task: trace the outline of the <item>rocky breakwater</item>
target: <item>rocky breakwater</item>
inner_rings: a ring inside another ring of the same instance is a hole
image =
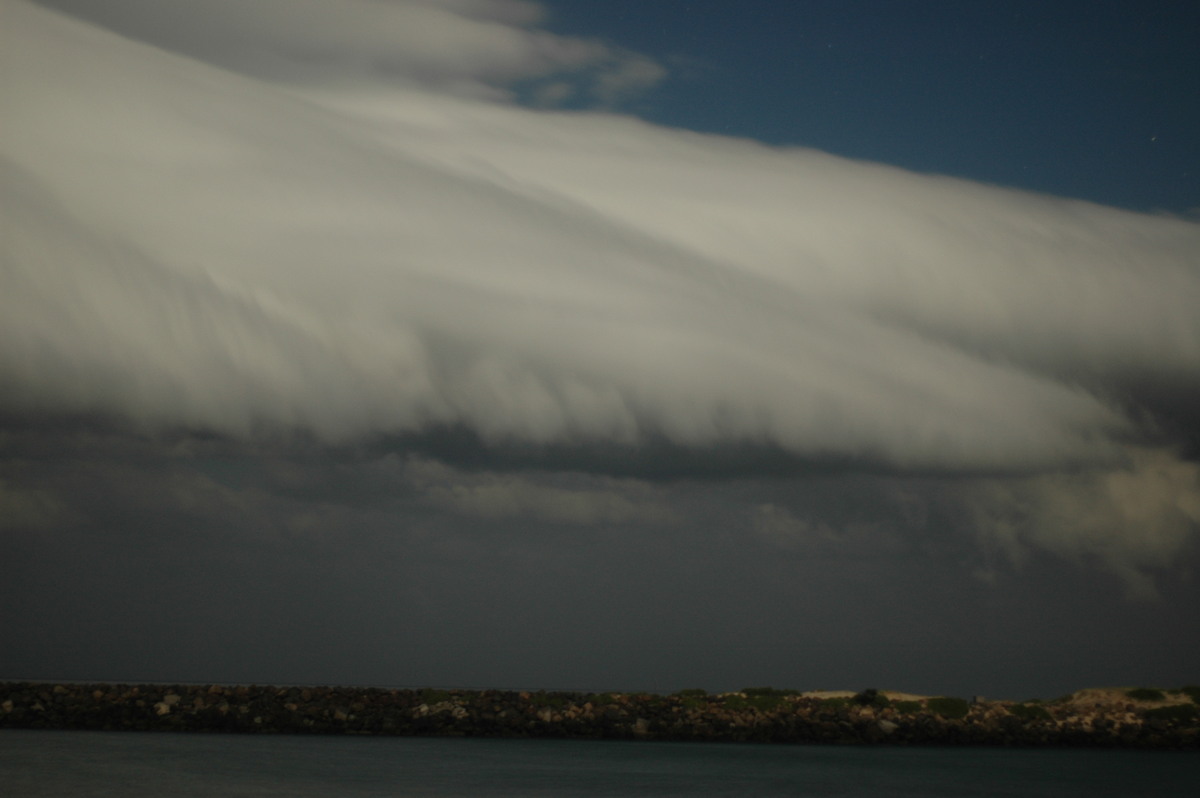
[[[967,701],[955,698],[910,696],[869,690],[858,693],[809,693],[761,688],[711,695],[696,689],[670,695],[607,693],[381,689],[377,688],[190,685],[61,684],[0,682],[0,728],[519,737],[913,745],[1063,746],[1200,749],[1200,690],[1084,690],[1053,702]]]

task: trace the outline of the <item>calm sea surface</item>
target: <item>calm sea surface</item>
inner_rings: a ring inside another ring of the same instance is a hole
[[[0,730],[0,794],[14,798],[30,796],[151,796],[167,798],[182,796],[437,796],[706,796],[1089,796],[1200,796],[1200,754],[1166,752],[895,748],[411,738],[264,736]]]

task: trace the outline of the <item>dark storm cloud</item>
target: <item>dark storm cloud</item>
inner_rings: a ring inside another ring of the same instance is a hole
[[[1184,579],[1161,580],[1161,603],[1127,605],[1110,584],[1058,566],[1030,545],[1018,574],[944,522],[954,509],[935,501],[946,486],[869,476],[638,485],[634,482],[539,472],[462,473],[434,462],[391,456],[307,458],[302,450],[249,450],[234,443],[184,439],[172,447],[123,435],[60,436],[44,430],[6,445],[5,484],[36,485],[73,519],[0,534],[6,577],[0,588],[0,611],[6,639],[0,666],[8,676],[400,684],[675,690],[692,684],[720,690],[767,683],[829,689],[884,682],[913,690],[1027,696],[1071,689],[1083,678],[1126,684],[1155,673],[1178,682],[1195,613],[1184,609],[1196,591]]]
[[[173,672],[217,649],[230,669],[261,623],[273,629],[259,663],[279,679],[324,680],[393,629],[385,661],[470,683],[471,640],[492,640],[500,681],[569,651],[585,683],[626,681],[666,636],[686,663],[703,661],[706,639],[737,652],[696,673],[717,682],[757,655],[776,663],[762,681],[790,681],[779,662],[802,660],[805,646],[771,631],[791,625],[830,644],[829,662],[862,656],[861,631],[895,648],[950,632],[975,639],[972,614],[996,603],[1002,626],[1045,601],[1081,614],[1093,599],[1112,611],[1111,581],[1134,596],[1186,607],[1200,515],[1200,473],[1193,462],[1200,391],[1200,224],[661,127],[614,114],[537,112],[508,102],[514,81],[544,80],[542,99],[578,90],[581,73],[604,103],[662,77],[652,59],[537,29],[540,5],[489,0],[82,4],[59,1],[78,19],[10,1],[0,35],[0,449],[0,541],[20,580],[5,587],[5,608],[28,642],[55,617],[83,630],[107,609],[156,629],[179,607],[197,639],[171,632]],[[98,662],[136,662],[92,636]],[[299,639],[331,642],[301,669]],[[74,616],[71,608],[111,592],[116,598]],[[123,651],[139,650],[135,630],[122,630]],[[947,616],[921,628],[918,616],[941,609]],[[1049,619],[1027,639],[1053,639]],[[358,678],[388,682],[381,664]],[[525,684],[561,681],[526,670]],[[1042,580],[1025,598],[1022,575]]]

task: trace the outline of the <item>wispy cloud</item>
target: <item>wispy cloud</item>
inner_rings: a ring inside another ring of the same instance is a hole
[[[596,83],[596,93],[607,100],[620,91],[652,85],[666,76],[664,70],[648,58],[592,39],[557,35],[538,27],[545,10],[539,3],[510,0],[258,0],[209,0],[203,3],[145,0],[115,0],[100,7],[78,0],[47,0],[45,4],[94,20],[118,32],[232,71],[286,84],[417,86],[461,95],[497,99],[508,97],[514,82],[553,79]]]

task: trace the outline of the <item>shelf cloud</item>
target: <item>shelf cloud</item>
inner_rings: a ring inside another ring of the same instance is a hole
[[[690,596],[682,575],[728,569],[756,586],[760,568],[807,567],[811,585],[831,577],[813,563],[901,561],[944,547],[977,583],[999,584],[1040,556],[1097,568],[1137,599],[1162,599],[1161,577],[1195,554],[1200,515],[1200,227],[1194,219],[1141,213],[745,140],[660,127],[618,112],[622,102],[672,79],[660,61],[603,41],[551,33],[543,5],[519,0],[212,0],[202,3],[7,0],[0,46],[0,531],[14,551],[67,539],[103,558],[109,539],[162,532],[164,549],[190,536],[242,534],[256,546],[304,547],[334,540],[386,552],[401,539],[466,583],[491,561],[518,571],[522,559],[496,541],[522,541],[564,591],[581,590],[569,542],[603,529],[641,556],[639,581],[622,581],[632,559],[598,544],[586,553],[628,603],[653,604],[654,542],[688,554],[671,584]],[[434,605],[440,586],[406,563],[416,606]],[[541,613],[541,604],[502,579],[481,582]],[[771,584],[790,597],[802,582],[788,575]]]
[[[617,114],[560,114],[363,81],[361,91],[265,83],[18,5],[6,49],[5,205],[6,312],[0,353],[10,410],[47,407],[234,434],[298,429],[328,440],[460,425],[495,443],[630,445],[657,437],[693,449],[742,442],[775,446],[800,458],[829,456],[899,468],[1034,469],[1120,460],[1123,443],[1147,433],[1138,382],[1194,394],[1200,384],[1198,225],[844,160],[829,155],[657,128]],[[255,49],[301,47],[300,31],[343,56],[383,50],[377,15],[432,14],[452,27],[526,19],[524,4],[306,3],[291,23],[273,25],[272,4],[215,4],[216,19],[251,17],[238,36],[280,31]],[[300,18],[359,9],[328,30]],[[473,40],[449,38],[443,55],[478,50]],[[196,52],[219,51],[206,37]]]

